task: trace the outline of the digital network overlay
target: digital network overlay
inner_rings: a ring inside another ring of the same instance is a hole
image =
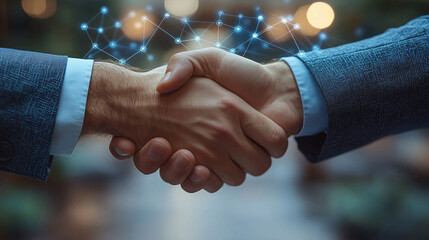
[[[264,14],[259,7],[255,8],[255,15],[249,16],[241,14],[233,15],[220,10],[214,13],[213,21],[201,21],[176,17],[166,12],[156,20],[153,13],[140,16],[138,11],[130,11],[124,18],[117,20],[110,14],[108,7],[102,7],[98,13],[89,21],[81,24],[80,29],[86,33],[91,44],[88,51],[84,57],[89,59],[108,57],[122,64],[131,65],[134,58],[139,58],[149,62],[155,61],[163,48],[166,53],[168,49],[180,46],[185,50],[190,50],[207,47],[214,47],[252,59],[262,56],[271,56],[273,51],[278,56],[286,57],[297,54],[304,57],[306,51],[321,49],[323,43],[328,37],[326,33],[322,32],[317,35],[318,42],[314,44],[300,31],[301,27],[299,23],[294,22],[294,17],[290,15],[286,16],[275,16],[279,20],[269,25],[265,19],[268,14]],[[131,39],[126,34],[125,26],[137,29],[141,32],[141,37]],[[275,39],[267,37],[270,31],[276,31]],[[278,42],[277,40],[286,36],[288,40],[284,42]],[[154,51],[155,47],[159,51]]]

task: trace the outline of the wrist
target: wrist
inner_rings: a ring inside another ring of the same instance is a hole
[[[93,133],[114,135],[119,136],[125,136],[128,129],[125,125],[127,124],[127,120],[132,119],[132,112],[127,110],[132,107],[133,101],[137,101],[136,97],[140,98],[144,98],[145,94],[145,88],[137,84],[136,73],[125,68],[112,63],[100,62],[95,62],[94,65],[87,100],[83,129],[83,134]]]
[[[303,106],[298,86],[294,76],[289,66],[283,61],[279,61],[264,66],[268,69],[270,74],[273,84],[274,91],[276,92],[276,97],[282,113],[282,119],[285,119],[286,123],[284,127],[286,132],[289,136],[298,134],[301,130],[303,126],[304,115]]]

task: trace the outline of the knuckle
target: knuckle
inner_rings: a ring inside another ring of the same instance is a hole
[[[214,135],[218,138],[230,138],[233,136],[233,132],[232,129],[227,126],[223,123],[219,122],[220,123],[213,124],[212,128],[213,128],[214,131]]]
[[[170,62],[174,62],[183,58],[184,56],[184,54],[182,53],[178,53],[174,54],[170,59]]]
[[[224,97],[219,99],[219,102],[220,106],[222,109],[230,111],[231,110],[237,110],[239,105],[236,99],[230,96],[226,96]]]
[[[276,128],[272,130],[271,133],[269,140],[272,145],[276,146],[276,148],[282,149],[286,143],[287,141],[287,136],[283,129],[279,128]]]

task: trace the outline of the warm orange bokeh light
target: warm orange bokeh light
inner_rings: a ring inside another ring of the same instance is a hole
[[[25,12],[31,17],[33,18],[44,19],[51,17],[56,11],[57,4],[56,0],[22,0],[22,7],[24,11]]]
[[[335,16],[334,12],[332,8],[329,4],[322,2],[317,2],[312,4],[309,8],[307,12],[307,18],[309,23],[314,27],[318,29],[324,29],[328,27],[333,23]]]
[[[294,21],[300,25],[300,32],[307,36],[311,36],[309,37],[316,36],[320,31],[320,30],[313,27],[308,21],[307,16],[307,12],[309,8],[309,5],[304,5],[298,9],[294,17],[295,19]]]
[[[149,38],[155,29],[155,25],[153,24],[154,18],[151,14],[141,9],[136,10],[128,11],[122,23],[122,29],[126,37],[131,40],[136,41],[143,40]]]
[[[171,14],[178,17],[185,17],[190,16],[195,13],[198,9],[199,5],[199,0],[164,0],[164,5],[167,11]]]

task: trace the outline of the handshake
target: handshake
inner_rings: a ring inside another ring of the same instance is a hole
[[[170,60],[168,65],[146,72],[133,71],[111,63],[95,62],[89,90],[82,134],[97,133],[114,135],[109,149],[116,158],[123,159],[133,157],[136,168],[144,174],[151,174],[160,169],[161,178],[168,183],[181,186],[186,192],[196,192],[202,189],[212,193],[218,191],[224,183],[234,186],[242,184],[247,173],[258,177],[268,170],[271,164],[271,157],[281,157],[287,149],[289,136],[299,133],[303,124],[303,109],[298,86],[288,65],[282,61],[263,65],[237,55],[213,48],[209,48],[175,54]]]

